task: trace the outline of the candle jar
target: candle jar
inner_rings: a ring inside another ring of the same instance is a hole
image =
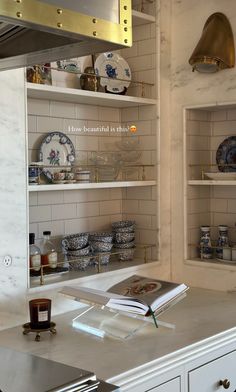
[[[30,320],[30,325],[32,329],[46,329],[50,328],[51,316],[51,300],[42,298],[40,299],[34,299],[30,301],[29,300]]]

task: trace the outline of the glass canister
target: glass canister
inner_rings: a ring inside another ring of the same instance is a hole
[[[212,257],[212,248],[210,234],[210,226],[201,226],[200,229],[201,233],[200,244],[200,255],[201,259],[211,259]]]
[[[223,247],[229,247],[230,245],[229,246],[228,230],[228,226],[226,225],[219,225],[218,227],[219,233],[218,242],[217,240],[216,257],[222,259],[223,259]]]

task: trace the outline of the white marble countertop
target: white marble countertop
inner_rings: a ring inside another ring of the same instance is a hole
[[[74,329],[71,324],[78,311],[74,311],[57,316],[53,319],[57,324],[58,335],[54,336],[45,333],[40,343],[34,342],[34,335],[23,336],[21,326],[16,327],[0,332],[0,346],[9,347],[19,351],[30,353],[66,364],[92,370],[102,379],[113,381],[117,380],[117,376],[123,374],[128,371],[153,361],[164,360],[167,356],[179,354],[183,356],[187,347],[199,344],[204,340],[228,330],[236,331],[236,314],[235,310],[236,300],[236,293],[227,293],[198,289],[190,289],[186,298],[162,315],[161,320],[176,324],[176,330],[161,327],[157,329],[151,325],[146,327],[135,336],[125,341],[121,341],[106,337],[102,339],[84,333]]]

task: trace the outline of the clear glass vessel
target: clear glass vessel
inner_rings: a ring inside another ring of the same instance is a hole
[[[30,267],[33,268],[34,271],[39,271],[41,266],[41,253],[39,247],[38,248],[35,244],[35,235],[34,233],[30,233],[29,236],[29,251],[30,263]]]
[[[43,240],[41,252],[41,259],[42,265],[48,265],[50,269],[51,268],[56,268],[57,266],[58,258],[58,254],[53,243],[52,243],[50,238],[51,236],[51,231],[44,231],[43,234]]]

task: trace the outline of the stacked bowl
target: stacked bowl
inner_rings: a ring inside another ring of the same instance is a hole
[[[89,241],[91,248],[94,253],[108,253],[112,250],[113,244],[113,234],[108,232],[96,232],[94,233],[90,233],[89,236]],[[99,260],[100,258],[100,263],[104,265],[109,263],[110,259],[110,254],[103,254],[105,255],[100,255]],[[96,257],[95,262],[99,261]]]
[[[69,270],[85,270],[90,263],[90,258],[88,257],[90,253],[90,245],[88,244],[89,234],[87,233],[81,233],[77,234],[74,234],[63,237],[62,242],[62,249],[65,256],[65,260],[69,262]]]
[[[119,260],[121,261],[125,261],[132,260],[134,256],[135,246],[135,221],[130,221],[126,220],[122,221],[113,222],[112,227],[114,234],[114,239],[115,247],[120,250],[122,250],[122,252],[119,256]]]

